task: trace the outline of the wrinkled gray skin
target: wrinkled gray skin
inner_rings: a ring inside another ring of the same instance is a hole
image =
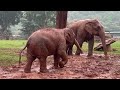
[[[103,46],[104,51],[105,59],[108,59],[109,58],[107,54],[107,52],[105,40],[105,33],[104,28],[100,22],[98,20],[94,19],[87,19],[83,20],[79,20],[71,23],[66,27],[72,29],[76,36],[76,38],[81,48],[83,43],[84,42],[88,42],[88,55],[86,56],[90,57],[88,58],[93,57],[93,53],[94,39],[94,35],[99,36],[101,39]],[[72,55],[72,50],[73,44],[71,44],[70,46],[69,44],[68,51],[67,49],[69,55]],[[80,52],[78,48],[77,49],[77,50],[75,54],[78,55],[80,55]]]
[[[44,72],[42,73],[48,72],[47,68],[46,67],[46,60],[47,56],[54,55],[54,68],[58,68],[59,65],[61,69],[62,67],[63,69],[64,65],[68,62],[68,59],[66,53],[66,45],[67,47],[66,43],[75,43],[75,44],[80,50],[80,47],[76,39],[75,40],[75,35],[73,31],[72,30],[68,28],[60,29],[48,28],[44,28],[46,29],[41,29],[35,32],[29,37],[26,45],[20,53],[20,57],[19,62],[20,64],[21,55],[22,51],[27,47],[27,63],[24,70],[25,73],[30,73],[31,71],[31,66],[33,61],[37,58],[39,59],[40,65],[40,72]],[[60,62],[60,58],[62,59]]]

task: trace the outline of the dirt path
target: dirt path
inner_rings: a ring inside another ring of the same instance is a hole
[[[89,59],[85,58],[86,56],[87,55],[83,55],[79,56],[69,56],[69,60],[67,64],[66,64],[64,68],[60,69],[51,69],[51,68],[53,64],[53,57],[49,57],[47,61],[47,68],[49,69],[49,73],[42,73],[38,74],[39,70],[39,64],[37,59],[33,64],[32,68],[31,73],[24,73],[23,71],[25,64],[25,62],[24,61],[19,69],[18,65],[14,65],[10,67],[2,68],[0,68],[0,79],[120,79],[120,56],[111,56],[111,60],[103,60],[103,59],[102,55],[93,55],[96,57],[93,59]]]

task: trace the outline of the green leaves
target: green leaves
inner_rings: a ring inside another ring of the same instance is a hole
[[[8,40],[11,34],[11,31],[9,29],[10,25],[14,25],[19,23],[20,19],[20,18],[22,15],[21,11],[0,11],[0,23],[1,27],[0,31],[0,35],[4,37],[2,38],[7,38]]]
[[[118,31],[120,27],[120,18],[119,20],[120,16],[120,11],[69,11],[68,16],[68,22],[70,22],[74,20],[87,19],[91,19],[89,18],[94,19],[95,19],[95,18],[99,20],[103,25],[104,27],[105,25],[105,30],[108,31]]]
[[[23,29],[20,30],[22,31],[25,36],[26,34],[26,38],[27,37],[33,32],[40,28],[47,27],[54,27],[55,26],[55,22],[56,16],[55,18],[56,13],[53,11],[26,11],[25,10],[24,15],[21,21],[22,23]]]

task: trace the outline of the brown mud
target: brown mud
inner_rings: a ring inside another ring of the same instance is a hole
[[[0,79],[120,79],[120,55],[114,55],[110,56],[110,60],[104,60],[103,55],[101,54],[96,55],[95,53],[94,58],[88,59],[85,54],[80,55],[82,56],[70,56],[68,57],[69,59],[68,63],[66,64],[64,68],[54,69],[50,68],[53,66],[53,57],[51,56],[47,58],[47,67],[49,70],[49,72],[47,73],[39,73],[38,75],[39,69],[39,64],[38,60],[35,60],[32,66],[31,73],[23,73],[26,62],[22,62],[21,66],[19,68],[18,64],[8,67],[1,67],[0,70]]]

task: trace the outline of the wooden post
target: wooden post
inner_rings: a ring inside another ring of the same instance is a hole
[[[61,29],[66,27],[67,21],[67,15],[68,11],[57,11],[56,14],[56,28],[57,28]]]

